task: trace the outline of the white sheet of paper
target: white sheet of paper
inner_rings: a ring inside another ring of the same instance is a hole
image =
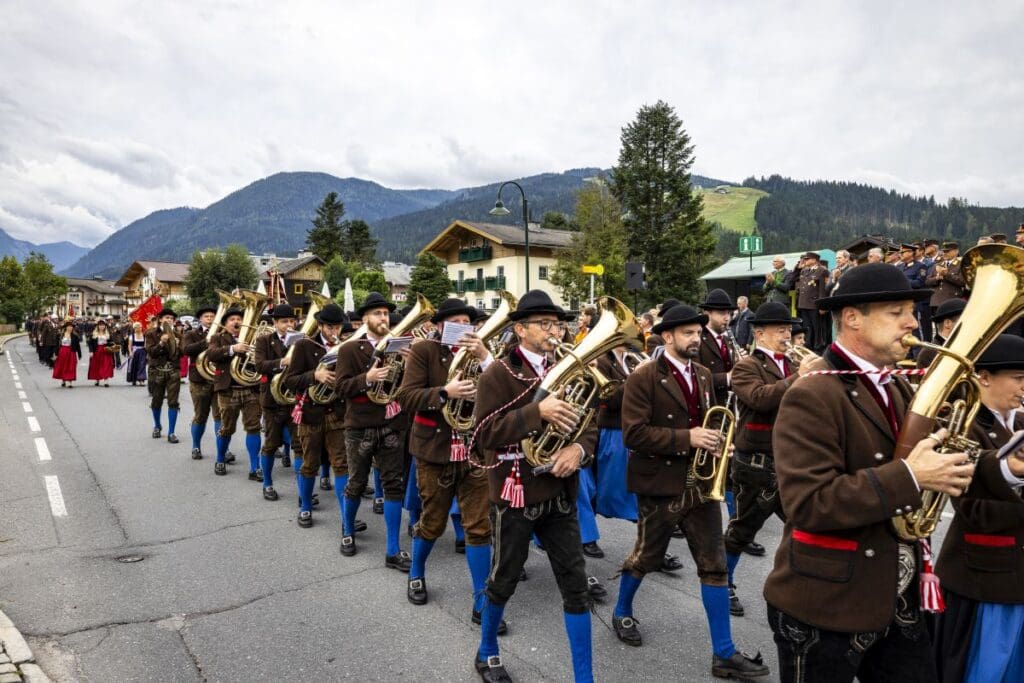
[[[462,337],[475,331],[475,326],[471,324],[464,324],[449,322],[444,322],[441,343],[448,346],[457,346]]]
[[[284,344],[286,348],[290,347],[306,336],[300,332],[288,332],[285,338]]]
[[[393,353],[410,346],[413,340],[412,336],[396,337],[389,340],[384,353]]]

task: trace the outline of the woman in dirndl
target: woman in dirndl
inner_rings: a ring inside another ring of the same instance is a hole
[[[130,356],[127,365],[127,381],[134,386],[141,386],[147,382],[147,358],[145,348],[145,340],[141,323],[135,322],[132,327],[132,331],[126,338],[130,348]]]
[[[87,377],[98,387],[102,381],[104,387],[109,387],[109,379],[113,377],[115,364],[115,355],[120,351],[114,348],[111,332],[105,320],[98,320],[94,329],[88,340],[88,346],[91,353]]]
[[[77,380],[77,364],[82,355],[79,335],[72,320],[67,320],[62,327],[57,356],[52,375],[53,379],[61,379],[61,387],[73,388],[73,382]]]

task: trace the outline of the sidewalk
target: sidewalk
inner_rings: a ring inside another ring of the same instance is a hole
[[[20,632],[2,611],[0,611],[0,683],[50,683],[49,679],[40,667],[36,665],[34,656]]]

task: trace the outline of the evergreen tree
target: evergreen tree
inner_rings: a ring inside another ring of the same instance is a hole
[[[213,249],[202,252],[198,251],[194,252],[184,285],[192,305],[218,306],[219,301],[215,289],[230,291],[237,288],[250,289],[257,287],[258,274],[253,262],[244,246],[234,243],[222,251]]]
[[[382,270],[365,270],[356,274],[352,281],[353,288],[363,291],[368,292],[374,291],[380,293],[390,301],[390,290],[386,281],[385,276]],[[361,303],[360,299],[356,299],[357,306]]]
[[[0,261],[0,322],[17,324],[23,321],[26,312],[25,301],[25,291],[26,283],[21,265],[14,256],[4,256]]]
[[[370,227],[367,223],[361,220],[350,220],[344,222],[342,226],[344,237],[342,248],[340,253],[345,261],[359,263],[364,269],[373,269],[379,266],[376,254],[378,241],[371,236]]]
[[[674,109],[662,100],[654,105],[641,107],[635,120],[622,129],[621,146],[617,165],[612,172],[612,191],[626,213],[625,223],[628,239],[628,257],[646,263],[648,290],[644,298],[651,305],[672,297],[691,302],[699,300],[703,288],[698,278],[714,264],[715,237],[702,215],[702,198],[691,186],[690,169],[694,161],[691,141]]]
[[[230,290],[237,288],[243,288],[252,289],[256,288],[259,275],[253,260],[249,257],[247,249],[242,244],[231,244],[223,251],[223,272],[222,289]]]
[[[338,193],[330,192],[316,210],[317,216],[312,222],[314,227],[307,231],[306,244],[310,251],[328,263],[335,255],[343,254],[345,246],[345,231],[342,221],[345,211],[343,202],[338,201]]]
[[[411,270],[409,292],[411,298],[417,294],[422,294],[436,306],[446,299],[452,290],[450,278],[444,261],[431,254],[423,253],[418,257],[416,265]]]
[[[546,211],[543,216],[540,227],[543,229],[568,230],[578,230],[579,226],[570,217],[563,213],[555,211]]]
[[[44,310],[49,308],[56,303],[60,295],[67,291],[67,283],[64,277],[56,275],[53,271],[53,267],[44,254],[31,252],[23,265],[22,272],[24,280],[23,300],[26,312],[32,315],[37,315]]]

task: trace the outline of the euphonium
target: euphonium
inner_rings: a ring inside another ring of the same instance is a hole
[[[315,292],[309,292],[311,304],[305,320],[299,332],[307,337],[313,337],[318,329],[318,325],[315,316],[326,304],[333,300]],[[293,405],[296,400],[295,394],[284,386],[282,381],[285,373],[283,370],[275,375],[270,384],[271,395],[278,404],[285,405]],[[287,360],[284,367],[287,368],[290,363],[295,348],[293,344],[284,355]]]
[[[317,369],[324,368],[331,371],[335,370],[340,349],[346,344],[360,340],[367,335],[367,327],[365,323],[355,331],[350,337],[329,348],[318,364]],[[325,405],[332,403],[337,399],[337,393],[333,384],[314,382],[307,390],[308,397],[316,404]]]
[[[532,399],[537,403],[553,393],[572,406],[578,417],[577,425],[571,433],[565,433],[552,424],[546,424],[540,433],[521,442],[523,453],[528,463],[535,468],[549,465],[554,454],[577,439],[593,419],[600,399],[616,391],[618,382],[609,379],[592,366],[592,362],[617,346],[626,345],[636,349],[643,338],[638,320],[626,305],[611,297],[601,297],[596,304],[601,314],[597,323],[578,345],[558,344],[555,354],[561,356],[545,376]]]
[[[693,455],[689,475],[696,483],[699,494],[704,501],[724,501],[726,481],[736,420],[734,413],[727,408],[720,406],[713,406],[706,411],[702,427],[717,431],[719,436],[718,447],[712,452],[704,448],[696,449]]]
[[[270,324],[259,320],[268,300],[267,296],[251,290],[241,290],[240,294],[245,306],[239,333],[239,341],[249,344],[249,350],[244,354],[233,358],[230,364],[230,374],[233,380],[243,386],[253,386],[261,382],[262,376],[255,364],[255,342],[257,338],[273,332],[273,328]]]
[[[489,345],[490,339],[500,336],[510,323],[509,314],[515,311],[518,302],[515,296],[501,289],[498,293],[502,301],[498,308],[477,333],[483,343]],[[443,407],[443,417],[455,432],[467,432],[473,427],[475,401],[467,398],[449,399]],[[456,353],[450,365],[447,381],[454,381],[457,377],[477,383],[481,374],[480,360],[467,349],[462,348]]]
[[[245,301],[240,297],[220,290],[216,290],[219,302],[215,316],[206,337],[207,344],[220,330],[220,321],[224,314],[229,308],[243,306]],[[209,382],[213,382],[216,377],[216,367],[208,360],[207,353],[204,349],[196,358],[195,367],[198,373]]]
[[[393,400],[401,383],[404,367],[404,358],[398,353],[385,353],[389,340],[407,335],[413,335],[417,328],[432,317],[436,311],[428,299],[421,294],[417,294],[417,302],[406,316],[386,335],[379,341],[375,349],[375,356],[381,358],[381,367],[388,367],[388,374],[384,380],[375,383],[367,393],[368,398],[373,402],[380,405],[387,405]]]
[[[962,267],[965,284],[971,291],[971,298],[944,346],[928,345],[939,354],[932,363],[914,395],[902,424],[894,455],[904,459],[918,442],[934,431],[940,413],[948,404],[947,399],[960,385],[968,388],[964,404],[952,411],[948,427],[951,434],[935,449],[941,452],[966,452],[969,459],[977,457],[977,445],[967,438],[980,399],[977,384],[972,375],[974,362],[1003,330],[1024,311],[1024,249],[1013,246],[992,244],[975,247],[963,254]],[[922,508],[893,518],[893,528],[901,539],[912,541],[930,536],[937,526],[948,495],[931,491],[922,491]],[[908,335],[902,339],[905,346],[924,346],[917,338]]]

